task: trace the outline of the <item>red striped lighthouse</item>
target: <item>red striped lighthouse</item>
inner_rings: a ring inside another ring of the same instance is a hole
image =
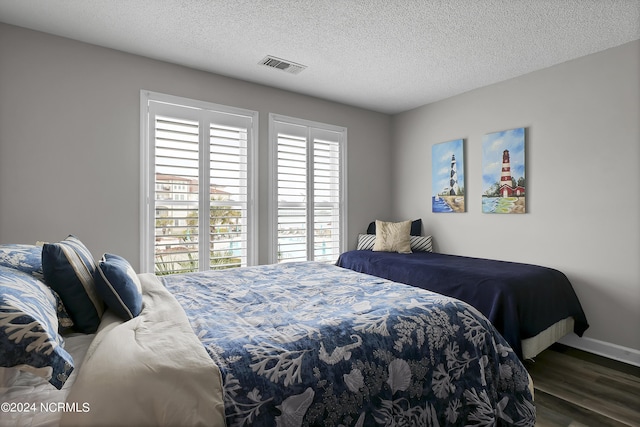
[[[516,185],[511,174],[510,161],[509,151],[504,149],[503,154],[502,169],[500,181],[499,193],[501,197],[521,197],[525,195],[525,187],[521,185]],[[524,178],[521,178],[523,181],[524,183]]]
[[[506,185],[511,188],[513,187],[513,182],[510,169],[510,159],[508,150],[504,150],[503,153],[502,169],[500,187]]]

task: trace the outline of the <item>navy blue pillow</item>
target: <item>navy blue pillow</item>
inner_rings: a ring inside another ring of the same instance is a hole
[[[104,309],[104,304],[97,293],[93,276],[96,266],[90,252],[78,238],[71,235],[62,241],[57,243],[43,245],[42,253],[42,265],[45,283],[57,292],[72,319],[76,329],[84,333],[94,333],[98,328]]]
[[[111,254],[104,254],[102,259],[99,262],[95,274],[95,281],[98,292],[110,309],[125,320],[129,320],[139,315],[142,308],[142,293],[141,284],[136,273],[129,263],[123,258],[119,256]]]
[[[416,220],[412,221],[411,225],[410,234],[412,236],[421,236],[422,228],[422,222],[421,218]],[[367,229],[367,234],[376,234],[375,220],[369,224],[369,225]]]

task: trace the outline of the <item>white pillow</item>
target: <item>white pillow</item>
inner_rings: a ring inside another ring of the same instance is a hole
[[[411,253],[410,238],[411,220],[395,223],[376,220],[376,237],[373,249],[373,251],[380,251],[404,253]]]

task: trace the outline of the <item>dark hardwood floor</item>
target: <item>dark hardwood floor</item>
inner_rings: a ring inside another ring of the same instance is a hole
[[[538,355],[533,362],[528,360],[525,364],[534,382],[537,419],[536,426],[542,427],[615,426],[631,426],[640,427],[640,368],[561,345],[557,344]]]

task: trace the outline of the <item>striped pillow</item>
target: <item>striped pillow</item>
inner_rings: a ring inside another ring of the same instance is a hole
[[[357,249],[358,250],[372,250],[375,242],[375,238],[376,238],[375,234],[359,234],[358,238]]]
[[[432,236],[410,236],[410,243],[412,251],[416,252],[421,251],[428,252],[432,252]]]
[[[415,252],[423,251],[426,252],[432,252],[432,236],[410,236],[410,240],[411,250]],[[375,242],[375,234],[359,234],[357,246],[356,250],[372,250]]]
[[[71,235],[63,241],[51,244],[44,244],[42,252],[42,264],[45,283],[58,293],[74,323],[76,329],[84,333],[94,333],[97,329],[104,311],[104,303],[97,293],[93,276],[96,268],[96,264],[90,252],[79,239]]]

